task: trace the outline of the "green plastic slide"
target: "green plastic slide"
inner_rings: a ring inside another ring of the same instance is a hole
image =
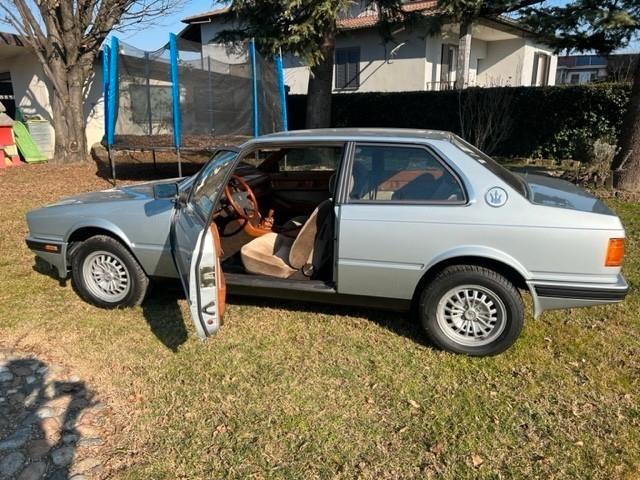
[[[35,163],[46,162],[47,160],[46,156],[41,153],[38,147],[33,140],[26,126],[21,121],[15,121],[13,127],[14,135],[19,152],[27,163]]]

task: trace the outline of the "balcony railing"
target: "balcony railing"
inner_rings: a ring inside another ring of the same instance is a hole
[[[440,81],[438,82],[428,82],[426,85],[426,89],[429,91],[438,91],[453,90],[457,89],[456,81]],[[470,84],[465,84],[463,88],[467,88]]]

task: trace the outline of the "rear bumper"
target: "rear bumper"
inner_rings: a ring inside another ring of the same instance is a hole
[[[555,282],[531,282],[529,286],[534,298],[535,312],[536,317],[546,310],[586,307],[605,304],[622,302],[628,293],[629,287],[623,275],[619,274],[615,284],[570,284]]]
[[[58,241],[38,239],[29,236],[26,240],[27,247],[34,252],[36,256],[50,264],[57,269],[59,277],[63,279],[67,277],[68,267],[66,259],[67,257],[67,243]]]

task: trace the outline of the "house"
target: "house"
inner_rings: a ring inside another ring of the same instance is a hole
[[[633,71],[633,67],[639,56],[638,54],[617,54],[606,56],[590,54],[592,55],[578,55],[562,56],[558,57],[558,64],[556,78],[556,84],[582,84],[606,81],[630,81]]]
[[[40,118],[49,130],[49,134],[39,138],[46,138],[47,145],[39,145],[42,152],[52,158],[55,138],[52,126],[52,109],[50,99],[50,87],[34,51],[17,35],[10,33],[0,32],[0,101],[6,106],[8,115],[15,119],[16,109],[20,109],[25,118]],[[101,68],[98,64],[94,70],[95,74],[87,95],[85,106],[85,117],[87,138],[89,147],[102,139],[104,132],[104,112],[103,108]]]
[[[333,92],[379,92],[440,90],[452,88],[461,74],[466,86],[530,86],[551,85],[555,84],[557,59],[552,48],[542,43],[529,31],[518,23],[507,18],[483,19],[476,21],[472,28],[468,66],[458,66],[459,26],[446,23],[439,34],[428,35],[425,28],[403,29],[396,33],[392,43],[385,43],[377,31],[378,15],[377,10],[354,5],[344,14],[339,23],[334,62]],[[180,35],[201,43],[203,49],[217,48],[223,56],[223,49],[214,40],[220,31],[234,27],[234,20],[225,7],[183,19],[187,26]],[[285,55],[285,80],[292,94],[303,94],[307,91],[309,69],[294,55]],[[407,1],[403,7],[406,11],[419,12],[425,15],[436,15],[437,1]]]

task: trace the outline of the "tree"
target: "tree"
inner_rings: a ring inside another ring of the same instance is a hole
[[[524,12],[524,21],[541,35],[545,36],[547,41],[558,50],[595,51],[607,55],[616,49],[626,47],[629,43],[640,31],[640,2],[636,0],[573,0],[563,6],[533,8]],[[623,190],[640,191],[640,62],[635,62],[631,95],[629,105],[624,118],[618,142],[618,150],[612,165],[614,173],[614,186]]]
[[[95,69],[100,47],[112,29],[151,22],[177,6],[183,0],[0,0],[0,10],[4,15],[4,22],[12,26],[35,53],[42,67],[49,85],[53,125],[55,132],[55,159],[64,163],[86,158],[87,146],[84,112],[84,99]]]
[[[511,109],[515,96],[512,89],[504,87],[482,88],[476,86],[462,90],[458,90],[458,97],[460,128],[461,136],[487,154],[492,154],[497,148],[511,133],[515,120],[512,116],[504,114]]]
[[[331,97],[335,40],[338,29],[338,21],[354,4],[353,0],[231,0],[231,13],[236,19],[235,26],[218,34],[218,41],[233,41],[254,38],[259,49],[264,53],[273,55],[281,50],[297,56],[311,68],[307,97],[306,122],[307,128],[318,128],[331,126]],[[412,15],[402,11],[402,0],[366,0],[363,4],[364,8],[375,9],[380,19],[380,30],[383,37],[389,38],[394,25],[408,21]]]

